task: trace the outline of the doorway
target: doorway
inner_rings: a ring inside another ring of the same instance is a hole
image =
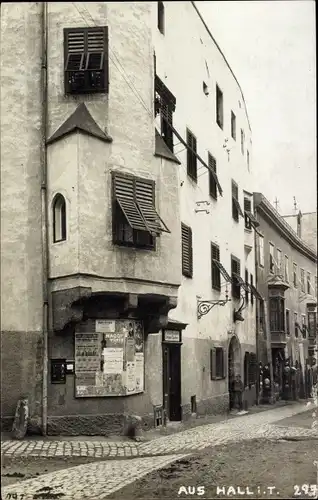
[[[164,343],[163,346],[163,406],[166,412],[167,418],[171,421],[181,421],[181,350],[179,344],[170,344]]]
[[[228,383],[229,397],[230,399],[229,401],[230,411],[233,407],[234,399],[233,395],[232,384],[236,375],[238,374],[241,375],[241,347],[239,342],[235,334],[231,339],[229,344],[228,353]]]

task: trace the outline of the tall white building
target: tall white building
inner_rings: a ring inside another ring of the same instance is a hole
[[[140,414],[145,428],[160,423],[161,406],[170,420],[183,420],[193,414],[225,412],[229,404],[229,373],[241,373],[246,387],[245,398],[251,405],[255,399],[255,317],[252,282],[255,270],[251,173],[252,165],[251,132],[242,91],[229,65],[193,2],[129,2],[55,3],[1,3],[1,240],[2,424],[10,426],[18,398],[29,395],[31,428],[52,434],[105,434],[122,431],[127,414]]]

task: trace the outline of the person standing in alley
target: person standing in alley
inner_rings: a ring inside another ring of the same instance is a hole
[[[238,408],[240,412],[241,411],[243,410],[243,397],[244,385],[239,374],[237,374],[233,382],[234,403],[234,406]]]

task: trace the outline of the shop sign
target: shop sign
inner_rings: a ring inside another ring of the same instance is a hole
[[[164,330],[164,341],[173,343],[180,342],[180,333],[179,331],[169,330]]]

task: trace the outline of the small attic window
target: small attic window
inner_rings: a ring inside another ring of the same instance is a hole
[[[203,91],[206,96],[210,95],[209,94],[209,89],[206,83],[203,81]]]

